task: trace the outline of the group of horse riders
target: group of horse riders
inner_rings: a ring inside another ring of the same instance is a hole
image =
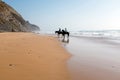
[[[55,31],[55,32],[58,36],[59,37],[61,33],[64,39],[66,34],[69,39],[69,34],[70,34],[65,27],[65,31],[63,28],[62,31],[60,27],[58,31]]]

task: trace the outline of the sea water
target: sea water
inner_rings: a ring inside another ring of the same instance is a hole
[[[91,30],[89,31],[83,30],[79,31],[68,31],[70,32],[70,36],[79,37],[88,37],[101,38],[106,38],[111,41],[118,43],[120,43],[120,30]],[[40,31],[35,33],[41,34],[54,35],[55,35],[55,32],[53,31]]]
[[[119,43],[120,43],[120,30],[102,30],[100,31],[80,31],[72,32],[71,30],[71,36],[82,37],[93,37],[96,38],[94,37],[99,38],[97,37],[102,38],[106,38],[114,42]]]

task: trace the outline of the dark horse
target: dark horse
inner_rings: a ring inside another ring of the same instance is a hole
[[[55,31],[55,34],[57,34],[59,39],[61,33],[62,37],[63,35],[63,40],[65,40],[65,38],[66,34],[68,39],[70,34],[70,33],[66,31],[62,30],[64,31]]]

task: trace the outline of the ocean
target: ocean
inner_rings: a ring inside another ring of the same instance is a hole
[[[80,31],[70,31],[70,36],[79,37],[87,37],[100,38],[106,38],[114,42],[119,43],[120,43],[120,30],[90,30],[88,31],[82,30]],[[41,31],[36,33],[45,34],[54,35],[55,34],[53,30],[53,32],[51,31]]]
[[[116,43],[120,43],[120,30],[102,30],[100,31],[82,31],[72,32],[71,30],[71,36],[78,37],[87,37],[100,38],[98,39],[102,38],[105,38],[111,41]]]

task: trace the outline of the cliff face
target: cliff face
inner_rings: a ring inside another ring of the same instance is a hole
[[[39,31],[40,30],[38,26],[31,24],[27,21],[24,20],[20,14],[11,7],[4,2],[0,1],[0,32],[24,32]]]

